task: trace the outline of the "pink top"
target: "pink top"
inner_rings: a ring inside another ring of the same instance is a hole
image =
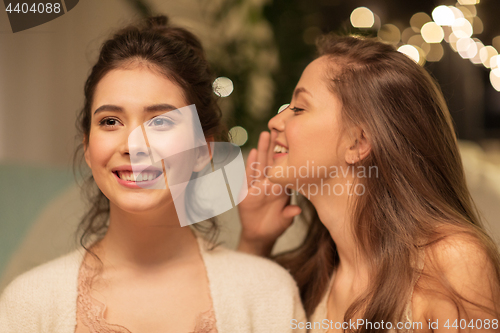
[[[93,274],[93,270],[86,262],[85,257],[79,269],[78,280],[77,315],[77,321],[82,323],[85,327],[78,327],[74,333],[133,333],[121,325],[111,324],[106,321],[104,317],[104,313],[106,305],[91,296]],[[204,312],[199,315],[194,329],[191,333],[217,333],[215,314],[212,306],[208,311]]]

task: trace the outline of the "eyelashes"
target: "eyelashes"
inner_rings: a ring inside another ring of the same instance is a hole
[[[119,122],[117,119],[109,117],[106,117],[99,121],[99,126],[110,127],[115,127],[117,125],[116,123],[120,123]],[[113,121],[115,122],[115,124],[111,124],[107,123],[109,121]]]
[[[304,109],[295,107],[293,107],[289,109],[292,110],[295,114],[300,112],[303,111],[304,111]]]
[[[147,126],[157,128],[155,129],[160,129],[172,127],[175,123],[171,118],[158,116],[153,118],[145,124],[147,124]],[[99,126],[109,128],[113,128],[117,126],[122,123],[117,119],[112,117],[106,117],[99,121]]]

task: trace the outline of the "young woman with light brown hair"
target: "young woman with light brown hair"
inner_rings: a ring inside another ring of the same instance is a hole
[[[425,332],[500,331],[500,257],[497,247],[483,228],[467,187],[452,120],[439,87],[427,72],[412,60],[389,45],[367,38],[324,36],[319,43],[319,57],[306,67],[296,87],[290,104],[269,121],[270,133],[261,134],[258,149],[250,152],[247,164],[249,195],[239,206],[243,228],[239,250],[268,256],[275,241],[291,223],[292,217],[302,212],[309,226],[304,242],[296,249],[274,258],[290,271],[297,281],[309,321],[304,324],[313,332],[333,332],[348,331],[365,332],[412,331]],[[285,190],[294,189],[301,194],[299,206],[291,205]]]

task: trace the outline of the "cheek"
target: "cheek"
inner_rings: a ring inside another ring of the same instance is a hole
[[[110,136],[98,135],[93,135],[92,132],[89,138],[88,155],[91,162],[92,166],[93,173],[99,171],[97,168],[105,166],[110,159],[113,154],[116,150],[117,144],[116,139]]]
[[[332,126],[330,120],[320,121],[311,118],[299,123],[296,122],[288,124],[286,131],[287,140],[290,149],[289,160],[289,164],[296,164],[305,165],[308,160],[310,165],[318,165],[326,166],[337,165],[341,162],[337,159],[338,131],[334,126]]]

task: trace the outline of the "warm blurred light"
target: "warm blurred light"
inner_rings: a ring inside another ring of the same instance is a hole
[[[482,20],[478,17],[474,17],[473,20],[473,33],[476,34],[480,34],[483,32],[484,28]]]
[[[401,34],[399,28],[392,24],[384,24],[380,29],[378,32],[378,36],[382,41],[387,42],[393,44],[398,44],[401,38]]]
[[[454,18],[455,20],[461,18],[465,18],[463,12],[461,11],[457,8],[453,6],[447,6],[450,8],[454,15]]]
[[[477,46],[475,42],[470,38],[462,38],[458,40],[456,44],[457,50],[461,57],[465,59],[470,59],[474,57],[477,53]]]
[[[444,26],[450,26],[454,23],[455,17],[453,11],[447,6],[442,5],[435,8],[432,13],[432,17],[435,22],[439,25]]]
[[[285,109],[289,107],[290,104],[285,104],[281,105],[277,112],[278,114],[285,110]]]
[[[398,51],[406,55],[417,63],[418,63],[420,59],[420,55],[419,52],[415,46],[406,44],[407,45],[403,45],[398,48]]]
[[[247,142],[248,138],[248,133],[243,127],[239,126],[234,126],[236,127],[231,128],[229,132],[229,135],[231,139],[231,142],[239,146],[243,145]]]
[[[479,3],[481,1],[479,0],[458,0],[458,3],[462,5],[474,5]]]
[[[459,18],[454,21],[454,22],[452,26],[452,29],[455,35],[459,38],[467,38],[472,36],[473,32],[472,26],[468,20],[464,18]]]
[[[415,46],[415,47],[419,53],[419,58],[418,63],[420,66],[424,66],[426,62],[426,51],[424,51],[421,47]],[[428,44],[424,42],[424,44],[428,46],[427,52],[430,51],[430,44]]]
[[[448,42],[452,49],[456,52],[457,52],[457,48],[456,44],[459,39],[455,34],[453,31],[449,36],[449,38]]]
[[[305,43],[309,45],[314,45],[316,41],[316,40],[322,33],[321,29],[319,27],[313,26],[306,29],[303,34],[303,39]]]
[[[464,7],[462,8],[467,8],[471,14],[472,16],[476,16],[477,14],[477,10],[475,5],[461,5],[457,4],[456,7],[460,9],[460,8]]]
[[[450,35],[452,32],[452,30],[450,26],[442,26],[444,33],[444,40],[448,43],[449,43],[449,39]]]
[[[492,85],[495,90],[500,91],[500,68],[496,68],[490,72],[490,81]]]
[[[495,55],[490,58],[490,67],[493,69],[498,68],[500,64],[500,55]]]
[[[426,42],[425,41],[420,34],[417,34],[409,38],[407,45],[408,44],[412,45],[416,47],[418,51],[422,53],[425,58],[431,49],[431,48],[430,44]],[[426,60],[424,59],[420,59],[424,61]]]
[[[417,33],[412,29],[414,28],[409,27],[404,30],[403,31],[401,35],[401,40],[404,44],[408,44],[408,41],[410,38],[411,37]]]
[[[374,24],[375,20],[373,12],[369,9],[365,7],[359,7],[355,9],[354,9],[351,14],[350,19],[352,26],[358,28],[371,28]]]
[[[480,52],[483,47],[484,49],[484,46],[481,41],[477,39],[472,39],[475,41],[477,49],[477,51],[476,55],[472,58],[469,60],[474,64],[482,64],[482,62],[480,56]]]
[[[439,43],[443,40],[444,36],[444,32],[441,26],[440,26],[434,22],[428,22],[422,26],[421,31],[422,38],[428,43]]]
[[[472,24],[472,20],[476,14],[472,12],[471,11],[469,8],[472,7],[474,8],[474,6],[465,6],[457,5],[456,8],[460,10],[463,14],[464,18],[468,19],[470,23],[471,22]]]
[[[480,50],[480,57],[481,61],[486,68],[490,68],[490,58],[498,54],[497,50],[493,47],[491,46],[486,46]]]
[[[229,78],[225,77],[219,77],[214,80],[212,87],[215,94],[221,97],[226,97],[230,95],[233,91],[234,88],[233,83]]]
[[[428,22],[432,21],[432,18],[427,14],[423,12],[420,12],[413,15],[410,20],[410,25],[413,29],[416,32],[420,32],[421,27]]]
[[[440,61],[444,54],[444,50],[441,44],[432,43],[434,44],[429,44],[430,46],[431,47],[429,52],[428,52],[426,57],[427,61],[432,62],[436,62]]]
[[[380,29],[382,24],[381,25],[381,20],[379,16],[376,14],[374,14],[374,23],[372,27],[372,29],[377,30],[379,30]]]
[[[500,36],[497,36],[493,38],[492,42],[492,46],[498,51],[500,51]]]
[[[407,44],[408,44],[416,46],[420,46],[419,47],[425,42],[421,35],[419,34],[413,35],[415,36],[410,37]]]

